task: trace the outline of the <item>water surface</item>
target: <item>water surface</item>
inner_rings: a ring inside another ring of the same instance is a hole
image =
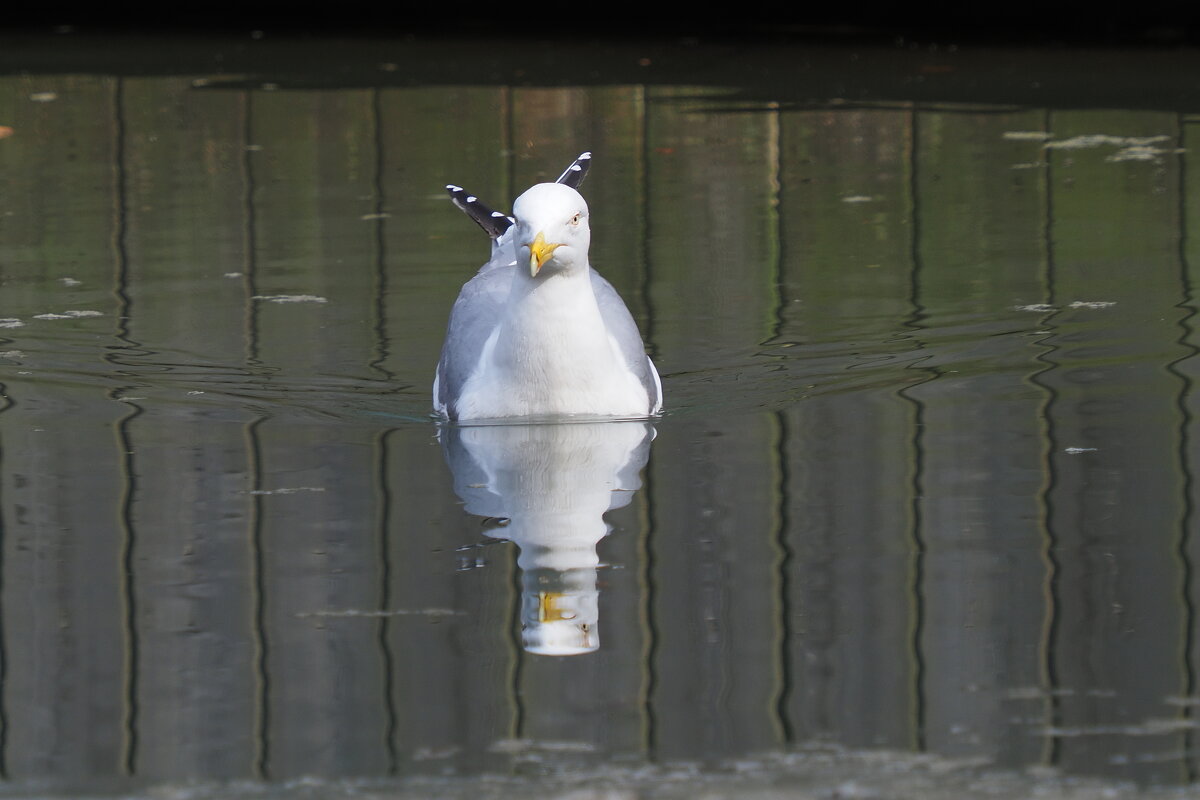
[[[67,46],[59,69],[43,51],[8,50],[0,95],[0,171],[0,723],[0,772],[10,793],[136,791],[183,784],[289,787],[302,779],[396,790],[421,777],[534,779],[643,770],[722,775],[740,762],[765,775],[800,752],[962,759],[991,768],[1168,785],[1191,783],[1198,769],[1195,400],[1196,120],[1186,95],[1146,83],[1085,93],[1020,93],[1009,53],[863,50],[863,68],[851,48],[821,62],[846,92],[801,98],[813,69],[803,46],[721,82],[624,67],[567,85],[524,85],[520,49],[495,48],[495,71],[435,80],[427,51],[351,44],[338,51],[346,76],[269,58],[243,69],[113,56],[107,67]],[[593,210],[593,262],[625,296],[663,376],[668,413],[652,423],[442,429],[429,418],[429,389],[450,303],[488,251],[486,238],[451,206],[441,186],[457,182],[501,209],[529,184],[555,176],[583,149],[597,154],[583,191]],[[581,655],[545,655],[546,631],[586,618]],[[1132,81],[1148,54],[1090,56]],[[731,56],[689,44],[688,58]]]

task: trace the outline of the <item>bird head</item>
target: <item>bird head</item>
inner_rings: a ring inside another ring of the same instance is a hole
[[[527,259],[530,277],[537,277],[544,267],[568,271],[587,267],[590,236],[587,205],[582,196],[574,189],[559,183],[542,183],[532,187],[516,199],[513,210],[517,228],[515,241],[518,248],[518,260]]]

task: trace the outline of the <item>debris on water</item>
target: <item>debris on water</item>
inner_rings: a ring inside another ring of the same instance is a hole
[[[413,761],[419,761],[442,760],[454,757],[463,750],[455,744],[438,748],[424,747],[419,747],[413,750],[411,757]]]
[[[25,323],[19,319],[15,318],[0,318],[0,328],[15,328],[24,326]]]
[[[1049,304],[1038,303],[1013,306],[1013,310],[1020,311],[1043,313],[1059,310],[1062,307]],[[1110,307],[1117,303],[1114,301],[1074,301],[1065,306],[1074,309],[1086,308],[1089,309],[1100,309]]]
[[[1077,135],[1068,139],[1047,142],[1042,146],[1047,149],[1081,149],[1097,147],[1106,145],[1120,147],[1145,147],[1170,140],[1170,136],[1165,134],[1142,137],[1128,137],[1103,134]]]
[[[1002,134],[1003,138],[1008,140],[1029,141],[1044,141],[1053,137],[1052,133],[1045,131],[1007,131]]]
[[[463,616],[465,612],[443,608],[428,608],[424,609],[365,610],[360,609],[323,610],[308,612],[299,612],[295,616],[299,618],[324,617],[351,618],[355,617],[372,618],[380,618],[400,616],[423,616],[432,617]]]
[[[33,319],[46,320],[54,320],[104,316],[102,312],[91,310],[68,310],[60,313],[51,312],[34,315]]]
[[[872,202],[874,198],[870,196],[862,195],[849,195],[841,198],[842,202],[852,204]]]
[[[1172,719],[1150,719],[1140,723],[1126,724],[1098,724],[1075,726],[1050,726],[1036,731],[1039,736],[1058,737],[1110,736],[1114,735],[1133,736],[1155,736],[1173,734],[1200,728],[1200,720],[1180,718]]]
[[[277,303],[328,303],[327,298],[313,295],[256,295],[251,299]]]
[[[488,748],[490,752],[513,754],[535,751],[567,753],[588,753],[596,751],[596,746],[590,742],[558,740],[538,740],[523,738],[498,739]]]
[[[37,92],[29,94],[29,99],[34,102],[44,103],[55,101],[58,97],[57,93],[52,91],[46,91],[42,92]]]
[[[1183,148],[1162,148],[1147,146],[1128,146],[1106,157],[1105,160],[1109,162],[1142,161],[1158,161],[1164,154],[1181,154],[1187,151]]]
[[[60,283],[67,287],[72,287],[81,285],[82,282],[76,279],[69,277],[62,277],[58,279]]]
[[[1099,448],[1089,447],[1066,447],[1063,452],[1067,454],[1073,455],[1088,452],[1096,452]]]
[[[261,496],[270,495],[285,495],[304,492],[323,492],[327,490],[323,487],[289,487],[270,490],[251,490],[248,494]]]

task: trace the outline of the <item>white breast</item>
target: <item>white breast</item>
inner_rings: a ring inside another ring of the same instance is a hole
[[[554,279],[510,304],[509,312],[487,341],[456,405],[459,419],[496,418],[533,415],[593,415],[635,417],[647,415],[650,400],[640,380],[627,367],[614,340],[606,330],[588,283],[568,278]]]

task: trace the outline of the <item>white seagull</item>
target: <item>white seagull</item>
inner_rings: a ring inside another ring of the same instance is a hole
[[[657,414],[662,408],[662,384],[631,315],[615,289],[589,265],[588,205],[576,189],[586,173],[592,154],[584,152],[555,183],[536,184],[515,200],[512,218],[493,211],[458,186],[446,186],[453,201],[493,237],[492,257],[462,289],[453,307],[433,387],[434,411],[451,420],[573,416],[635,418]]]

